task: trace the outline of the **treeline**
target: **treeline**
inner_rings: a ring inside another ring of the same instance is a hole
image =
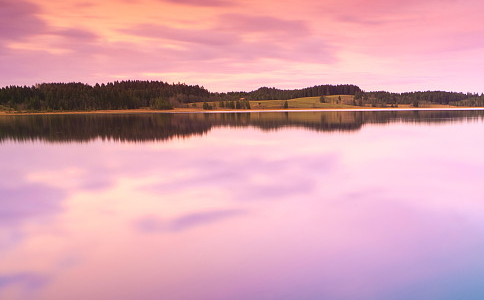
[[[475,95],[476,96],[463,100],[454,102],[450,102],[450,105],[458,106],[475,107],[484,107],[484,95],[479,96]]]
[[[393,93],[382,91],[365,92],[355,85],[319,85],[302,89],[285,90],[265,87],[249,92],[212,93],[200,85],[189,85],[182,83],[172,84],[160,81],[133,81],[129,80],[92,86],[81,83],[45,83],[32,86],[12,86],[0,88],[0,110],[21,111],[35,111],[110,110],[143,108],[168,109],[175,107],[188,107],[191,103],[204,102],[203,108],[210,109],[215,107],[233,109],[250,109],[250,101],[277,100],[285,100],[306,97],[321,97],[321,102],[325,102],[325,96],[338,95],[355,95],[350,99],[344,100],[342,104],[361,106],[384,107],[398,107],[399,103],[420,107],[430,104],[440,104],[460,106],[484,106],[484,95],[452,92],[434,91],[399,93]]]
[[[212,93],[203,87],[196,85],[187,85],[182,83],[174,84],[157,81],[116,81],[111,83],[92,86],[81,83],[45,83],[32,86],[12,86],[0,88],[0,109],[6,110],[25,111],[102,110],[133,109],[147,107],[158,109],[170,109],[174,107],[188,107],[188,103],[201,102],[208,102],[219,103],[219,107],[250,109],[249,100],[258,100],[287,99],[313,96],[343,94],[353,95],[360,90],[356,85],[322,85],[304,89],[286,90],[264,87],[251,92]],[[210,104],[206,103],[205,108],[210,110]]]
[[[484,101],[484,97],[477,94],[452,92],[436,91],[411,92],[401,93],[392,93],[384,91],[365,92],[361,91],[355,92],[354,104],[361,106],[384,107],[396,107],[400,104],[406,104],[418,107],[424,106],[430,104],[437,104],[463,106],[483,106]],[[474,105],[468,105],[470,104],[476,104]]]
[[[262,87],[254,91],[246,92],[213,93],[211,96],[212,101],[223,101],[240,99],[243,98],[249,100],[286,100],[305,97],[312,97],[332,95],[355,95],[356,92],[361,92],[361,90],[358,86],[346,84],[347,85],[319,85],[302,89],[283,90],[272,87]]]
[[[204,88],[197,85],[193,86],[180,83],[172,84],[156,81],[117,81],[112,83],[91,86],[81,83],[46,83],[33,86],[8,86],[0,89],[0,104],[4,109],[19,110],[47,111],[54,110],[71,110],[132,109],[146,107],[161,109],[169,109],[175,106],[181,106],[186,103],[205,101],[209,99],[210,92]]]
[[[331,95],[354,95],[358,92],[361,92],[361,90],[358,86],[354,85],[320,85],[302,89],[288,90],[282,90],[271,88],[264,87],[257,90],[249,93],[248,98],[252,100],[286,100],[295,98],[310,97],[324,96]]]

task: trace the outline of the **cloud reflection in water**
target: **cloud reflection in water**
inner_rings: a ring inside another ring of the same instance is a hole
[[[484,207],[480,185],[483,179],[484,160],[480,152],[484,143],[481,122],[434,126],[398,123],[385,126],[366,126],[354,134],[318,132],[288,128],[269,133],[256,128],[214,128],[205,136],[139,144],[95,141],[87,144],[2,144],[0,155],[11,157],[0,166],[0,170],[17,170],[0,187],[2,238],[16,231],[20,237],[0,249],[0,298],[8,292],[11,299],[22,299],[25,291],[29,291],[29,299],[68,299],[74,296],[84,299],[308,299],[446,299],[452,295],[483,295],[484,261],[481,254],[484,247]],[[35,286],[35,276],[49,279]],[[12,293],[12,286],[19,287],[20,292]],[[455,131],[450,141],[449,130]],[[21,274],[38,274],[33,277]]]

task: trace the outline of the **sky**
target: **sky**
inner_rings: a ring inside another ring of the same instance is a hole
[[[482,17],[484,2],[479,0],[210,0],[107,0],[101,1],[81,0],[0,0],[0,86],[15,85],[30,85],[46,82],[81,82],[91,84],[125,80],[158,80],[173,83],[199,84],[213,92],[248,91],[264,86],[288,89],[301,88],[323,84],[355,84],[366,91],[385,90],[395,92],[426,90],[437,90],[480,93],[484,92],[481,73],[484,68],[484,23]]]

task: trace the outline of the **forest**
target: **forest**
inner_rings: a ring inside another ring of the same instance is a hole
[[[484,106],[484,95],[465,93],[434,91],[399,93],[392,93],[383,91],[369,92],[362,91],[358,86],[349,84],[339,85],[321,85],[300,89],[292,89],[284,90],[275,88],[263,87],[250,92],[235,92],[221,93],[211,92],[199,85],[189,85],[182,83],[170,83],[158,81],[127,80],[129,81],[117,81],[105,84],[97,84],[93,86],[82,83],[44,83],[31,86],[11,86],[0,88],[0,110],[7,111],[76,111],[109,110],[146,108],[159,109],[172,109],[176,107],[188,107],[195,102],[203,102],[203,109],[212,109],[216,106],[227,109],[251,109],[249,101],[280,100],[308,97],[322,97],[332,95],[349,95],[354,96],[352,105],[361,106],[384,107],[395,107],[401,104],[408,104],[418,107],[424,104],[440,104],[460,106]]]
[[[297,97],[303,97],[321,95],[333,95],[342,94],[351,95],[360,90],[356,85],[323,85],[310,88],[291,90],[283,90],[264,87],[252,92],[213,93],[198,85],[187,85],[183,83],[172,84],[159,81],[116,81],[111,83],[91,86],[83,83],[45,83],[32,86],[8,86],[0,89],[0,109],[7,110],[43,111],[100,110],[134,109],[139,108],[170,109],[174,107],[188,107],[188,103],[203,102],[227,102],[227,108],[250,108],[246,101],[251,100],[289,99]],[[234,103],[242,98],[247,100],[242,103]],[[210,109],[207,103],[203,108]]]
[[[479,96],[478,94],[437,91],[414,92],[398,93],[392,93],[384,91],[377,91],[373,92],[355,92],[355,101],[356,105],[364,106],[367,105],[375,107],[379,107],[398,106],[398,104],[408,104],[417,107],[427,104],[436,104],[460,106],[481,106],[484,102],[484,95]],[[480,98],[480,101],[475,100]]]

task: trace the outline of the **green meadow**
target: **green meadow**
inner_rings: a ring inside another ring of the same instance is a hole
[[[353,102],[354,96],[350,95],[332,95],[330,96],[324,96],[324,103],[320,102],[320,97],[309,97],[297,98],[286,100],[253,100],[249,101],[251,109],[284,109],[284,105],[287,100],[288,105],[287,109],[329,109],[350,108],[354,108]],[[218,102],[206,102],[210,105],[215,109],[220,109]],[[197,102],[190,105],[193,107],[201,108],[204,102]]]

